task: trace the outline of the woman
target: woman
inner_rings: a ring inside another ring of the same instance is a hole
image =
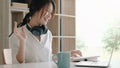
[[[55,4],[53,0],[32,0],[29,6],[29,12],[30,13],[26,14],[25,18],[24,18],[22,23],[18,25],[18,29],[17,26],[17,25],[15,22],[14,28],[14,32],[10,38],[9,37],[10,41],[10,45],[13,51],[12,50],[13,58],[13,63],[19,63],[17,62],[21,63],[26,62],[24,63],[34,62],[38,62],[49,61],[51,60],[52,52],[52,35],[50,30],[48,29],[47,29],[46,25],[48,21],[52,18],[55,13]],[[81,55],[80,51],[79,50],[75,50],[70,53],[74,56],[76,56],[76,54],[80,54]]]

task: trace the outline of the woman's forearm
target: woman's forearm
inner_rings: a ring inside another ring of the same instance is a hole
[[[16,58],[19,63],[23,63],[25,59],[25,45],[26,41],[20,40],[19,42],[19,46],[18,51],[16,57]]]

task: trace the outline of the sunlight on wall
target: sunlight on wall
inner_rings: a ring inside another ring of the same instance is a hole
[[[76,0],[76,34],[77,40],[76,45],[76,49],[79,49],[86,46],[92,50],[91,53],[99,49],[102,53],[102,49],[101,51],[100,48],[97,47],[101,47],[101,48],[106,44],[103,41],[104,36],[108,29],[109,30],[111,28],[120,28],[120,0]]]
[[[120,22],[119,20],[120,14],[120,6],[119,8],[120,4],[119,5],[120,2],[119,0],[119,3],[117,2],[114,1],[116,0],[77,0],[76,5],[77,9],[76,10],[76,19],[77,23],[76,27],[78,27],[75,29],[79,29],[75,32],[78,32],[75,34],[82,36],[85,41],[87,42],[86,45],[93,46],[100,45],[101,47],[101,43],[100,41],[103,36],[103,34],[107,29],[109,27],[114,25],[114,23]],[[117,3],[118,3],[119,4],[115,4]]]

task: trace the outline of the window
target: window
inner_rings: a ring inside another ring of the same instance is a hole
[[[120,4],[120,0],[76,0],[76,49],[78,49],[82,50],[84,56],[85,55],[99,55],[104,57],[102,58],[107,58],[110,53],[114,44],[115,47],[114,54],[113,58],[117,60],[119,58],[120,61],[120,53],[119,55],[120,49],[120,6],[119,8]]]

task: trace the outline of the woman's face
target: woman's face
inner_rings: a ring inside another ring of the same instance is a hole
[[[53,10],[53,5],[50,3],[51,4],[47,5],[40,11],[39,12],[40,16],[39,14],[40,18],[39,21],[41,22],[38,24],[44,24],[45,26],[50,19],[51,19]]]

